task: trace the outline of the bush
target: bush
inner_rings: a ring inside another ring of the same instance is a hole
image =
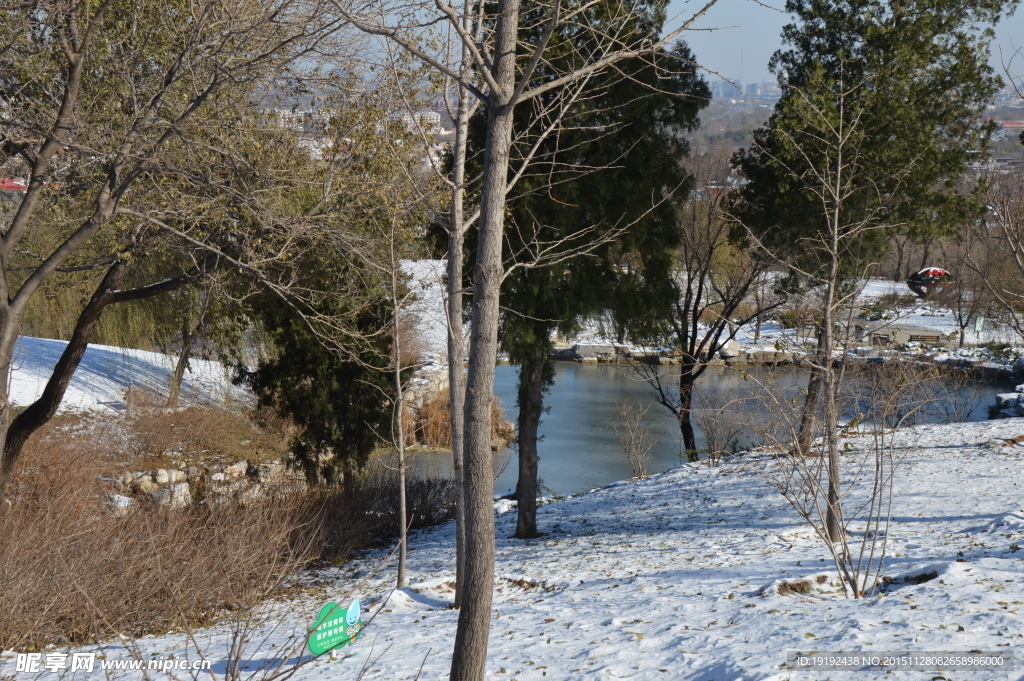
[[[109,500],[112,478],[125,464],[137,470],[162,461],[142,453],[181,441],[177,423],[221,424],[226,430],[205,434],[203,442],[228,441],[248,433],[237,424],[242,415],[166,412],[166,419],[122,419],[115,422],[77,417],[59,417],[30,440],[10,488],[11,507],[0,516],[0,649],[29,651],[55,644],[79,644],[121,633],[134,637],[182,627],[207,625],[231,612],[249,611],[262,601],[287,588],[289,578],[318,560],[343,561],[357,550],[390,538],[398,525],[397,474],[383,465],[372,466],[340,487],[283,490],[251,505],[220,504],[214,509],[198,503],[178,511],[165,511],[141,500],[124,516],[115,515]],[[414,479],[408,486],[410,517],[415,528],[442,522],[454,516],[454,482],[444,479]],[[151,445],[131,444],[137,435]],[[223,455],[236,455],[229,447]]]
[[[409,444],[418,443],[428,447],[443,449],[451,447],[449,390],[444,390],[424,402],[409,432],[414,433],[414,438]],[[507,442],[514,437],[514,426],[505,416],[499,401],[496,397],[492,402],[491,411],[491,439]]]

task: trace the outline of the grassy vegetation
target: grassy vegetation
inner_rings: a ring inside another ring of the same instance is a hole
[[[281,458],[289,427],[263,414],[194,409],[171,411],[137,405],[123,419],[66,416],[58,418],[32,439],[11,490],[11,505],[0,516],[0,649],[35,650],[51,644],[82,643],[121,633],[136,636],[210,623],[225,615],[253,608],[261,601],[294,587],[296,575],[313,564],[344,561],[356,550],[389,541],[397,524],[397,474],[384,465],[371,465],[340,487],[284,486],[252,503],[209,506],[201,502],[177,511],[162,510],[141,496],[132,511],[118,516],[110,503],[111,481],[121,470],[143,470],[172,464],[172,460]],[[451,479],[413,480],[409,485],[409,514],[414,528],[448,520],[454,512],[454,488]]]

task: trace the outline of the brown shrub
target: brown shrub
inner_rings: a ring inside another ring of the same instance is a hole
[[[0,648],[26,650],[64,641],[78,643],[119,632],[138,636],[182,626],[210,623],[218,613],[250,606],[278,587],[282,576],[294,571],[308,557],[311,546],[296,530],[302,520],[295,503],[280,499],[259,507],[209,509],[199,505],[182,512],[164,512],[147,503],[122,518],[111,513],[99,474],[111,466],[91,445],[95,440],[79,435],[56,447],[32,448],[11,492],[12,507],[0,518]]]
[[[424,402],[415,421],[415,441],[425,446],[442,449],[451,447],[449,391],[444,390]],[[491,405],[491,439],[509,442],[514,435],[514,426],[505,416],[499,400],[495,397]]]
[[[183,458],[219,456],[225,460],[236,461],[244,459],[252,462],[279,460],[289,453],[294,427],[290,421],[269,409],[247,411],[193,406],[178,410],[164,409],[161,399],[145,394],[135,394],[130,401],[123,427],[126,432],[124,454],[133,457],[155,457],[152,461],[154,466],[169,465],[165,452],[179,452]]]
[[[344,560],[355,550],[390,538],[397,526],[397,476],[385,467],[372,467],[343,487],[271,494],[255,505],[220,504],[214,509],[198,503],[180,511],[164,511],[140,496],[133,510],[122,517],[114,514],[110,501],[111,479],[121,467],[144,468],[149,457],[125,459],[126,443],[137,437],[149,437],[148,442],[228,442],[249,430],[239,423],[243,416],[184,411],[114,420],[61,416],[31,439],[10,488],[11,508],[0,516],[0,649],[34,650],[50,644],[79,643],[120,633],[136,636],[209,623],[226,613],[245,610],[283,588],[285,580],[317,559]],[[413,480],[409,485],[409,514],[415,528],[443,521],[454,515],[454,486],[450,480]],[[224,457],[251,458],[251,450],[224,450]],[[127,450],[145,452],[141,445]]]

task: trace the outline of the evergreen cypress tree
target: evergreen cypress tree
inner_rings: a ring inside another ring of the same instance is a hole
[[[677,210],[692,188],[692,180],[680,163],[690,148],[683,134],[698,127],[698,113],[709,101],[710,91],[694,70],[692,53],[682,42],[672,50],[650,59],[624,60],[615,71],[595,78],[558,131],[541,143],[528,175],[520,180],[508,205],[504,257],[512,272],[503,280],[500,342],[514,364],[519,365],[518,406],[519,479],[517,484],[518,518],[516,538],[536,537],[537,435],[545,392],[555,379],[550,359],[552,333],[573,334],[586,319],[609,310],[618,328],[624,328],[643,311],[645,317],[657,306],[671,304],[671,251],[678,243]],[[665,2],[642,3],[632,30],[639,35],[662,25]],[[516,113],[519,154],[537,144],[537,131],[529,129],[532,111],[522,106]],[[530,261],[539,248],[557,243],[563,253],[583,248],[588,254],[537,266]],[[479,112],[473,123],[472,145],[480,149],[486,112]],[[599,3],[592,12],[594,22],[615,15],[614,3]],[[563,50],[564,59],[579,58],[579,45]],[[566,34],[559,37],[571,44],[575,36]],[[594,249],[587,246],[595,240],[605,242]],[[630,268],[631,260],[644,266]]]

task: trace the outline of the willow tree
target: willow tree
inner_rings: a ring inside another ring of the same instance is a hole
[[[3,444],[0,490],[2,494],[28,436],[53,416],[103,309],[111,304],[148,297],[181,286],[222,261],[240,265],[240,247],[250,235],[230,232],[232,225],[255,223],[228,219],[211,229],[211,221],[167,220],[196,206],[188,198],[152,189],[163,181],[193,187],[210,186],[203,171],[212,161],[207,152],[205,165],[189,165],[181,161],[210,148],[209,141],[241,131],[259,93],[292,65],[322,46],[337,24],[315,0],[282,0],[224,3],[202,0],[125,2],[121,0],[83,1],[46,0],[28,4],[8,2],[2,7],[0,66],[0,146],[7,171],[26,178],[27,190],[0,239],[0,440]],[[94,294],[81,310],[70,342],[40,398],[12,421],[8,390],[13,348],[29,301],[60,272],[71,269],[90,269],[98,274]],[[182,244],[180,267],[157,280],[130,280],[135,259],[145,256],[156,234]],[[245,197],[236,187],[223,187],[222,196]],[[211,158],[233,159],[230,144]],[[24,248],[31,239],[39,249]],[[216,241],[214,250],[201,246]]]

